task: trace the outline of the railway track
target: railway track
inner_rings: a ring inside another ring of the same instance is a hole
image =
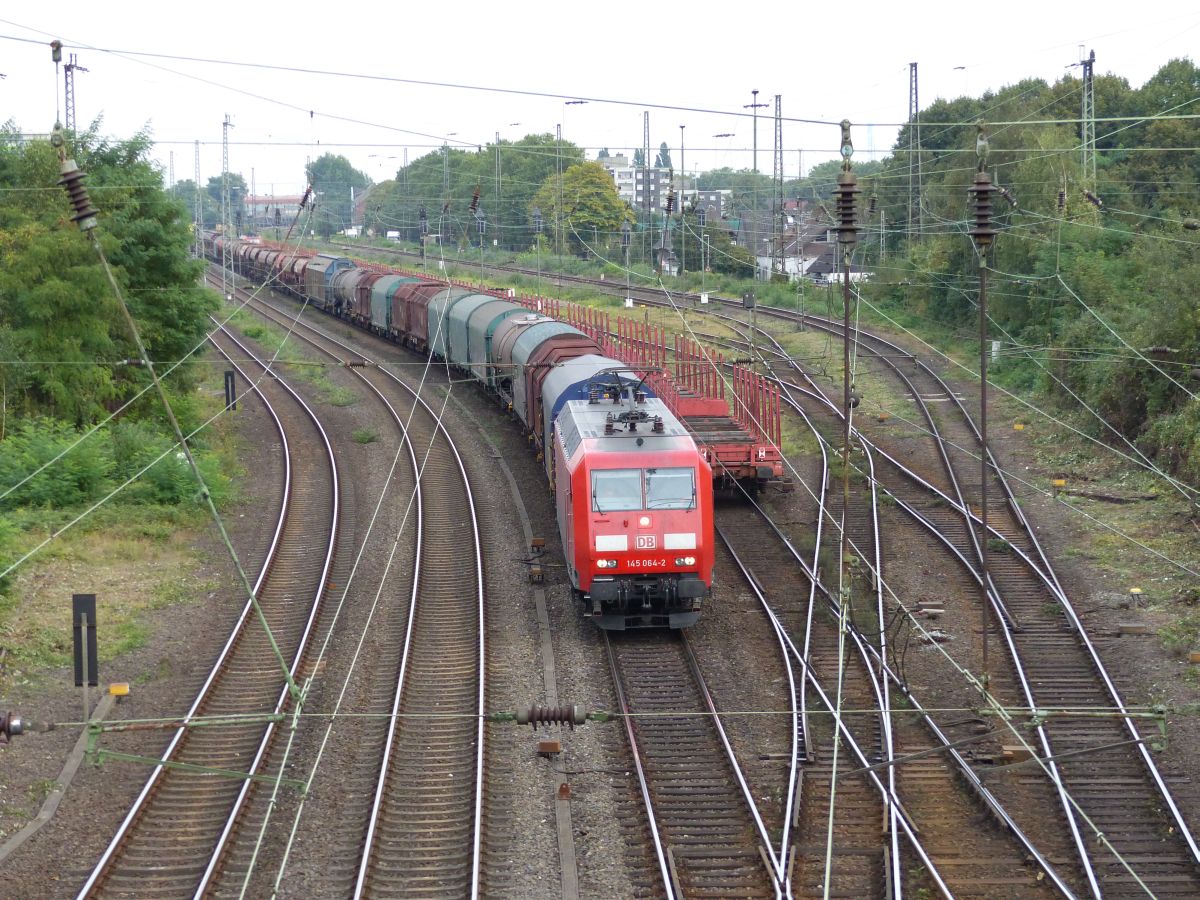
[[[1196,847],[1132,719],[1105,715],[1108,707],[1124,708],[1054,573],[1011,497],[1006,500],[1011,518],[1005,523],[992,502],[987,506],[994,540],[1005,543],[1006,560],[993,570],[991,592],[996,624],[1003,626],[1014,672],[1008,685],[1002,672],[994,677],[998,693],[1020,693],[1013,705],[1052,709],[1073,705],[1096,709],[1096,717],[1064,717],[1038,726],[1035,747],[1053,783],[1057,767],[1068,785],[1060,794],[1061,819],[1074,834],[1073,841],[1085,889],[1096,895],[1190,895],[1196,891]],[[905,508],[928,526],[936,528],[963,566],[978,576],[979,541],[973,534],[969,472],[965,479],[954,471],[970,465],[969,414],[960,404],[962,420],[938,416],[950,422],[950,442],[965,451],[945,450],[944,479],[933,470],[928,481],[905,468],[904,477],[925,491],[923,503]],[[913,384],[910,389],[917,398],[933,389],[952,399],[950,388]],[[989,494],[1001,497],[999,469],[992,467]],[[1095,773],[1097,760],[1106,762],[1113,777]],[[823,323],[832,333],[841,334],[836,323]],[[882,356],[894,354],[900,348],[883,349]],[[908,381],[925,377],[915,369]],[[821,320],[802,317],[810,327]],[[883,469],[893,464],[884,453]]]
[[[270,632],[270,637],[248,600],[207,680],[173,736],[127,816],[78,895],[83,896],[184,896],[195,891],[215,863],[216,850],[236,825],[255,778],[273,778],[262,766],[278,730],[277,723],[293,704],[285,672],[294,681],[301,672],[324,594],[339,523],[337,471],[330,445],[315,415],[292,390],[274,378],[264,378],[250,361],[237,366],[269,408],[287,460],[279,517],[269,549],[253,589]],[[227,357],[248,355],[225,331],[214,332],[212,341]],[[211,727],[195,727],[200,721],[216,717],[241,717],[243,721]],[[273,642],[287,664],[277,658]]]
[[[350,368],[386,405],[403,437],[412,472],[395,476],[400,503],[411,497],[411,526],[401,533],[414,536],[410,549],[415,566],[387,585],[391,597],[383,602],[372,639],[393,656],[378,660],[356,681],[355,690],[370,696],[361,728],[355,733],[362,754],[338,786],[349,798],[346,820],[336,830],[353,844],[347,857],[358,861],[348,872],[345,863],[333,865],[352,896],[477,896],[480,890],[480,859],[483,837],[485,650],[483,631],[484,594],[481,546],[472,493],[462,459],[440,420],[440,413],[397,377],[330,335],[256,300],[254,310]],[[387,394],[406,393],[407,412],[398,412]]]
[[[866,672],[850,658],[839,689],[839,649],[837,624],[823,607],[809,611],[807,578],[797,577],[796,563],[779,541],[763,541],[763,529],[753,508],[722,510],[719,535],[761,588],[782,626],[804,649],[812,672],[832,696],[841,695],[843,706],[856,712],[878,709],[879,703]],[[846,777],[847,770],[858,768],[842,747],[838,755],[834,807],[835,848],[830,867],[830,881],[839,896],[874,898],[901,895],[888,892],[890,851],[883,799],[866,777]],[[796,816],[795,850],[792,859],[792,886],[796,897],[822,897],[826,871],[826,838],[835,768],[833,747],[834,731],[829,717],[809,711],[805,718],[802,802]],[[881,715],[852,715],[847,719],[850,728],[872,764],[884,757]]]
[[[888,553],[882,544],[871,481],[852,483],[849,526],[852,554],[863,562],[855,565],[854,617],[857,640],[850,642],[847,664],[856,674],[871,670],[879,674],[878,692],[863,693],[861,675],[852,684],[858,696],[848,696],[846,706],[858,711],[851,723],[867,722],[874,726],[867,735],[861,725],[852,725],[865,747],[887,745],[882,729],[890,726],[892,751],[899,763],[879,769],[920,831],[922,847],[937,864],[950,891],[957,897],[994,896],[995,891],[1020,887],[1025,897],[1053,894],[1055,884],[1066,887],[1047,859],[1040,856],[950,739],[976,739],[981,720],[958,717],[943,730],[922,708],[920,702],[884,662],[895,657],[887,643],[897,633],[875,572],[887,573]],[[808,581],[817,564],[803,565],[801,554],[810,531],[789,535],[768,519],[765,510],[749,507],[726,510],[722,530],[749,561],[761,589],[785,623],[789,617],[788,591],[775,586]],[[904,859],[903,875],[893,867],[889,877],[904,897],[919,887],[934,888],[923,876],[921,863],[906,846],[895,846],[896,824],[890,831],[869,816],[859,816],[857,839],[849,846],[868,849],[871,824],[879,834],[877,852]],[[815,670],[837,659],[834,591],[823,588],[820,593],[825,607],[808,632],[817,647],[813,657]],[[838,437],[805,416],[819,437],[823,458],[825,443]],[[836,490],[829,519],[837,521],[841,510],[841,492]],[[889,681],[902,705],[898,714],[891,705]],[[853,859],[834,858],[834,864],[853,871]],[[870,473],[874,458],[867,447],[864,465]],[[872,872],[859,858],[859,875]],[[823,487],[824,478],[812,478],[810,483]],[[817,507],[825,500],[823,494],[814,494]],[[860,881],[853,889],[861,892],[867,888]],[[879,706],[892,712],[885,717],[878,711]],[[827,780],[818,791],[828,793]],[[814,516],[819,527],[824,516]]]
[[[1074,714],[1050,719],[1035,728],[1033,747],[1049,780],[1057,785],[1063,817],[1074,838],[1079,868],[1090,892],[1097,896],[1187,896],[1200,892],[1197,849],[1133,719],[1110,714],[1124,706],[994,457],[988,454],[989,590],[1000,648],[1006,648],[1017,692],[1014,705],[1038,709],[1072,709]],[[915,500],[978,578],[982,548],[979,538],[979,434],[971,411],[945,382],[911,354],[873,335],[859,338],[859,353],[872,354],[900,377],[928,426],[934,454],[942,460],[943,488],[933,504],[927,490],[896,457],[887,453],[885,467],[924,489],[924,498]],[[948,399],[949,409],[937,416],[928,408],[931,395]],[[839,328],[825,321],[818,326],[840,334]]]
[[[780,867],[771,850],[771,841],[724,733],[704,681],[683,635],[627,634],[610,636],[605,632],[605,642],[635,764],[666,895],[670,897],[779,897]],[[697,710],[709,711],[709,715],[697,715]]]

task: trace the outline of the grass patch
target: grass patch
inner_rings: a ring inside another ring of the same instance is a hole
[[[352,433],[352,439],[359,444],[367,444],[375,442],[379,439],[377,433],[368,429],[355,429]]]
[[[57,780],[53,778],[40,778],[32,782],[28,787],[28,791],[30,798],[34,803],[39,805],[44,802],[57,785]]]
[[[175,505],[145,502],[108,502],[64,531],[85,509],[85,505],[64,507],[24,506],[4,511],[0,549],[10,562],[32,553],[11,575],[0,597],[0,645],[9,650],[0,690],[13,681],[36,678],[40,670],[70,664],[72,646],[70,614],[72,593],[97,594],[101,661],[109,660],[145,644],[150,634],[154,611],[209,595],[216,583],[194,576],[199,560],[193,546],[196,536],[213,528],[207,507],[189,496]],[[238,440],[233,418],[218,414],[223,408],[219,367],[209,367],[213,372],[188,399],[195,419],[213,422],[201,432],[208,456],[214,458],[219,480],[206,475],[219,508],[237,500],[230,481],[240,472]]]
[[[350,389],[338,386],[331,386],[328,390],[323,392],[323,398],[332,405],[338,407],[348,407],[354,405],[358,399],[357,395]]]
[[[197,528],[206,526],[207,516],[195,510],[188,527],[181,526],[178,510],[142,506],[134,508],[110,507],[107,515],[94,517],[56,539],[17,571],[9,591],[0,598],[0,642],[9,649],[6,677],[23,678],[38,669],[69,665],[72,649],[70,610],[72,593],[96,593],[101,662],[145,645],[150,633],[150,612],[207,595],[215,585],[210,581],[198,580],[191,575],[199,563],[192,545]],[[32,549],[45,532],[44,528],[26,532],[27,549]],[[30,524],[50,518],[46,513],[25,515]],[[147,524],[156,536],[146,537]],[[166,540],[157,535],[170,532]]]
[[[1165,626],[1158,632],[1164,647],[1175,655],[1183,656],[1195,649],[1200,649],[1200,613],[1193,612],[1186,615]]]
[[[242,309],[232,313],[230,321],[242,334],[256,341],[270,355],[277,356],[275,366],[289,365],[289,375],[313,385],[322,401],[337,407],[347,407],[355,404],[359,398],[353,390],[337,384],[328,377],[324,359],[307,355],[294,341],[291,348],[297,351],[286,357],[279,354],[288,345],[289,339],[270,323],[264,323]]]

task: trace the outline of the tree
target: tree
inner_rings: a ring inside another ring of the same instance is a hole
[[[662,142],[655,159],[654,165],[656,168],[667,169],[673,168],[671,160],[670,150],[666,142]]]
[[[246,222],[246,199],[249,194],[246,182],[241,174],[231,172],[228,177],[229,195],[229,220],[235,231],[241,231],[239,223]],[[206,188],[207,199],[204,205],[206,217],[204,221],[205,227],[211,228],[221,223],[224,212],[223,205],[224,180],[222,174],[209,178]]]
[[[705,259],[713,271],[740,277],[752,277],[754,272],[754,261],[749,251],[735,244],[731,233],[722,220],[706,219],[704,227],[700,226],[698,216],[693,212],[686,212],[683,217],[682,238],[676,237],[677,252],[681,248],[691,271],[700,269],[700,260]]]
[[[7,326],[4,340],[21,373],[20,381],[6,378],[6,389],[20,393],[6,397],[10,415],[55,416],[73,425],[89,423],[145,385],[141,369],[114,365],[116,360],[139,357],[100,262],[86,237],[69,223],[70,205],[66,193],[54,186],[60,175],[57,155],[48,143],[0,143],[0,320]],[[160,173],[148,162],[149,139],[144,135],[113,145],[88,132],[76,137],[73,153],[87,173],[94,205],[100,208],[98,236],[153,360],[184,362],[206,334],[207,318],[218,302],[198,285],[202,262],[188,258],[192,237],[182,206],[163,191]],[[187,384],[191,367],[182,364],[168,378],[175,387]],[[41,190],[4,190],[19,186]]]
[[[560,159],[565,169],[584,160],[584,150],[566,141],[559,142],[552,133],[528,135],[515,142],[504,141],[476,150],[440,148],[417,159],[398,171],[395,180],[371,192],[366,211],[377,229],[399,230],[404,240],[419,241],[420,210],[424,206],[430,235],[444,232],[446,242],[474,238],[475,224],[467,209],[476,186],[481,188],[480,206],[486,211],[490,235],[496,235],[502,247],[513,250],[528,247],[527,213],[531,199],[547,177],[557,173]],[[500,177],[497,181],[497,154],[500,162]]]
[[[634,150],[633,161],[633,166],[640,168],[645,165],[646,158],[644,150],[641,147]]]
[[[316,211],[314,215],[314,229],[325,238],[353,225],[354,198],[361,194],[372,182],[367,176],[354,168],[345,156],[326,153],[306,166],[306,176],[316,198]]]
[[[597,157],[598,160],[602,159],[606,159],[610,158],[610,154],[609,149],[606,147],[600,150]]]
[[[541,209],[544,224],[560,229],[565,243],[576,253],[586,255],[589,246],[597,242],[607,246],[617,239],[622,223],[636,221],[632,211],[619,197],[615,183],[607,171],[598,162],[584,162],[572,166],[563,173],[561,190],[557,173],[548,177],[531,200],[528,209],[529,219],[532,223],[534,208]],[[560,194],[563,202],[561,211],[559,207]]]
[[[171,197],[184,204],[186,218],[190,221],[196,221],[195,215],[197,200],[197,194],[195,182],[189,178],[175,183],[169,191]],[[211,227],[220,221],[220,198],[213,198],[208,189],[202,189],[200,193],[200,202],[202,214],[200,220],[202,227]]]

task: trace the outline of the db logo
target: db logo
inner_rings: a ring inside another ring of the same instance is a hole
[[[636,549],[656,549],[656,536],[652,535],[637,535],[636,540]]]

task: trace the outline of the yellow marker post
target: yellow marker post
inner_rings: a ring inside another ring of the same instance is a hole
[[[1066,479],[1059,478],[1052,480],[1053,493],[1056,497],[1060,490],[1064,489],[1066,485]]]
[[[1018,422],[1013,425],[1013,430],[1018,432],[1023,431],[1025,427],[1024,423]]]
[[[1136,607],[1142,605],[1142,600],[1143,590],[1139,587],[1134,586],[1129,589],[1129,593],[1132,606]]]

